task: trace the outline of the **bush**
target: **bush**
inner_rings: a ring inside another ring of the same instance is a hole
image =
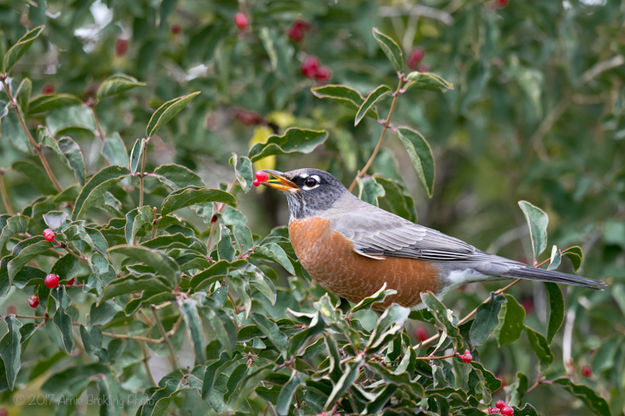
[[[0,7],[3,31],[0,160],[0,302],[5,313],[0,336],[0,396],[8,414],[197,414],[485,414],[501,399],[518,414],[622,414],[625,406],[625,283],[625,176],[622,32],[623,9],[618,2],[428,2],[429,6],[389,2],[192,2],[163,0],[158,7],[149,2],[13,2]],[[456,290],[441,299],[428,292],[422,296],[424,308],[412,311],[396,305],[379,314],[368,307],[391,293],[383,288],[355,306],[324,291],[302,269],[288,240],[286,205],[279,195],[252,187],[255,169],[276,167],[283,170],[305,166],[324,168],[351,185],[361,198],[408,218],[434,227],[511,258],[525,251],[536,266],[571,268],[611,284],[604,292],[544,284],[476,284]]]

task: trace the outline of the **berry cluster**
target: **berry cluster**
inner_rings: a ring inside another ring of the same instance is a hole
[[[459,353],[456,354],[458,358],[459,358],[465,363],[471,363],[472,361],[472,356],[469,350],[467,350],[469,349],[465,350],[463,354],[459,354]]]
[[[329,68],[320,65],[319,60],[315,57],[311,56],[306,58],[300,69],[301,72],[305,77],[310,78],[322,83],[326,82],[330,79],[331,73]]]
[[[305,33],[310,27],[310,24],[302,20],[295,20],[292,24],[287,33],[289,39],[295,43],[298,43],[302,41]]]
[[[265,172],[261,170],[262,171],[257,171],[255,175],[256,179],[252,182],[254,186],[258,186],[262,183],[267,181],[268,179],[268,174]]]
[[[499,400],[495,403],[495,407],[489,407],[488,410],[488,414],[500,414],[504,416],[513,416],[514,414],[514,409],[510,406],[506,405],[506,404],[503,400]]]

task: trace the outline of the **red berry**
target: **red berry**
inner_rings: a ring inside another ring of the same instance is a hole
[[[50,84],[46,84],[42,89],[42,93],[45,94],[50,94],[54,92],[55,90],[55,89],[54,85]]]
[[[505,416],[513,416],[514,414],[514,410],[512,407],[508,406],[504,406],[501,410],[501,414]]]
[[[327,82],[330,78],[331,73],[329,69],[323,66],[318,68],[315,74],[315,79],[319,82]]]
[[[590,365],[584,365],[582,368],[581,373],[584,377],[588,378],[592,376],[592,369]]]
[[[314,78],[316,75],[319,68],[319,60],[315,57],[307,57],[304,62],[300,68],[301,74],[309,78]]]
[[[423,58],[425,54],[425,53],[424,49],[420,48],[416,48],[410,55],[407,63],[410,69],[416,69],[419,64]]]
[[[75,278],[71,278],[66,284],[68,286],[72,286],[75,282]]]
[[[128,39],[118,38],[116,42],[115,51],[116,55],[119,56],[123,56],[126,54],[128,47]]]
[[[502,400],[498,400],[495,405],[497,408],[501,410],[502,408],[506,407],[506,405],[504,401]]]
[[[34,295],[30,297],[28,301],[30,307],[33,308],[37,308],[39,305],[39,299],[37,295]]]
[[[176,35],[180,33],[181,33],[182,29],[180,25],[176,24],[173,24],[170,30],[172,34]]]
[[[240,30],[244,30],[249,24],[249,20],[247,16],[247,15],[242,12],[237,12],[234,17],[234,21],[236,25]]]
[[[509,0],[496,0],[497,6],[501,7],[505,7],[507,5],[508,1]]]
[[[57,274],[51,273],[45,277],[44,283],[47,287],[52,289],[57,287],[59,282],[59,277]]]
[[[289,29],[288,34],[289,39],[294,42],[297,43],[302,41],[304,34],[304,32],[310,28],[310,26],[307,22],[300,20],[296,20]]]
[[[422,327],[418,327],[415,331],[415,337],[421,342],[422,342],[429,338],[429,335],[426,329]]]
[[[213,223],[217,222],[218,216],[215,214],[213,214],[210,220],[211,223]]]
[[[9,413],[7,409],[3,407],[4,408],[0,408],[0,416],[9,416]]]
[[[495,407],[489,407],[488,410],[488,414],[495,414],[499,413],[499,409]]]
[[[253,182],[253,186],[254,186],[258,187],[261,183],[258,179],[255,179]]]
[[[54,241],[55,237],[55,234],[53,230],[49,228],[48,228],[43,231],[43,236],[45,240],[50,242]]]
[[[464,354],[460,355],[459,353],[458,356],[464,363],[468,363],[472,362],[472,356],[469,350],[465,350]]]
[[[256,125],[261,124],[262,120],[259,114],[249,111],[238,109],[235,112],[234,117],[244,124],[247,125]]]
[[[261,183],[266,181],[269,179],[268,174],[264,171],[260,170],[255,173],[255,175],[256,179]]]

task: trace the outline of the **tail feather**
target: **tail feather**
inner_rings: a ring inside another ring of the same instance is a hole
[[[556,271],[542,269],[521,265],[517,267],[512,267],[505,271],[500,273],[502,276],[514,278],[519,278],[539,281],[559,283],[586,287],[594,289],[603,289],[608,285],[603,282],[584,277]]]

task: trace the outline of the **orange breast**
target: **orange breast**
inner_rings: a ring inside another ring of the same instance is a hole
[[[427,291],[437,292],[440,286],[439,269],[424,261],[405,258],[387,258],[379,260],[365,257],[356,253],[353,249],[353,244],[340,233],[331,229],[329,221],[321,218],[310,218],[302,220],[292,220],[289,224],[289,232],[292,245],[303,267],[325,289],[353,302],[357,302],[374,293],[386,282],[387,288],[397,290],[397,294],[388,298],[381,307],[385,307],[394,302],[407,307],[420,303],[420,293]]]

